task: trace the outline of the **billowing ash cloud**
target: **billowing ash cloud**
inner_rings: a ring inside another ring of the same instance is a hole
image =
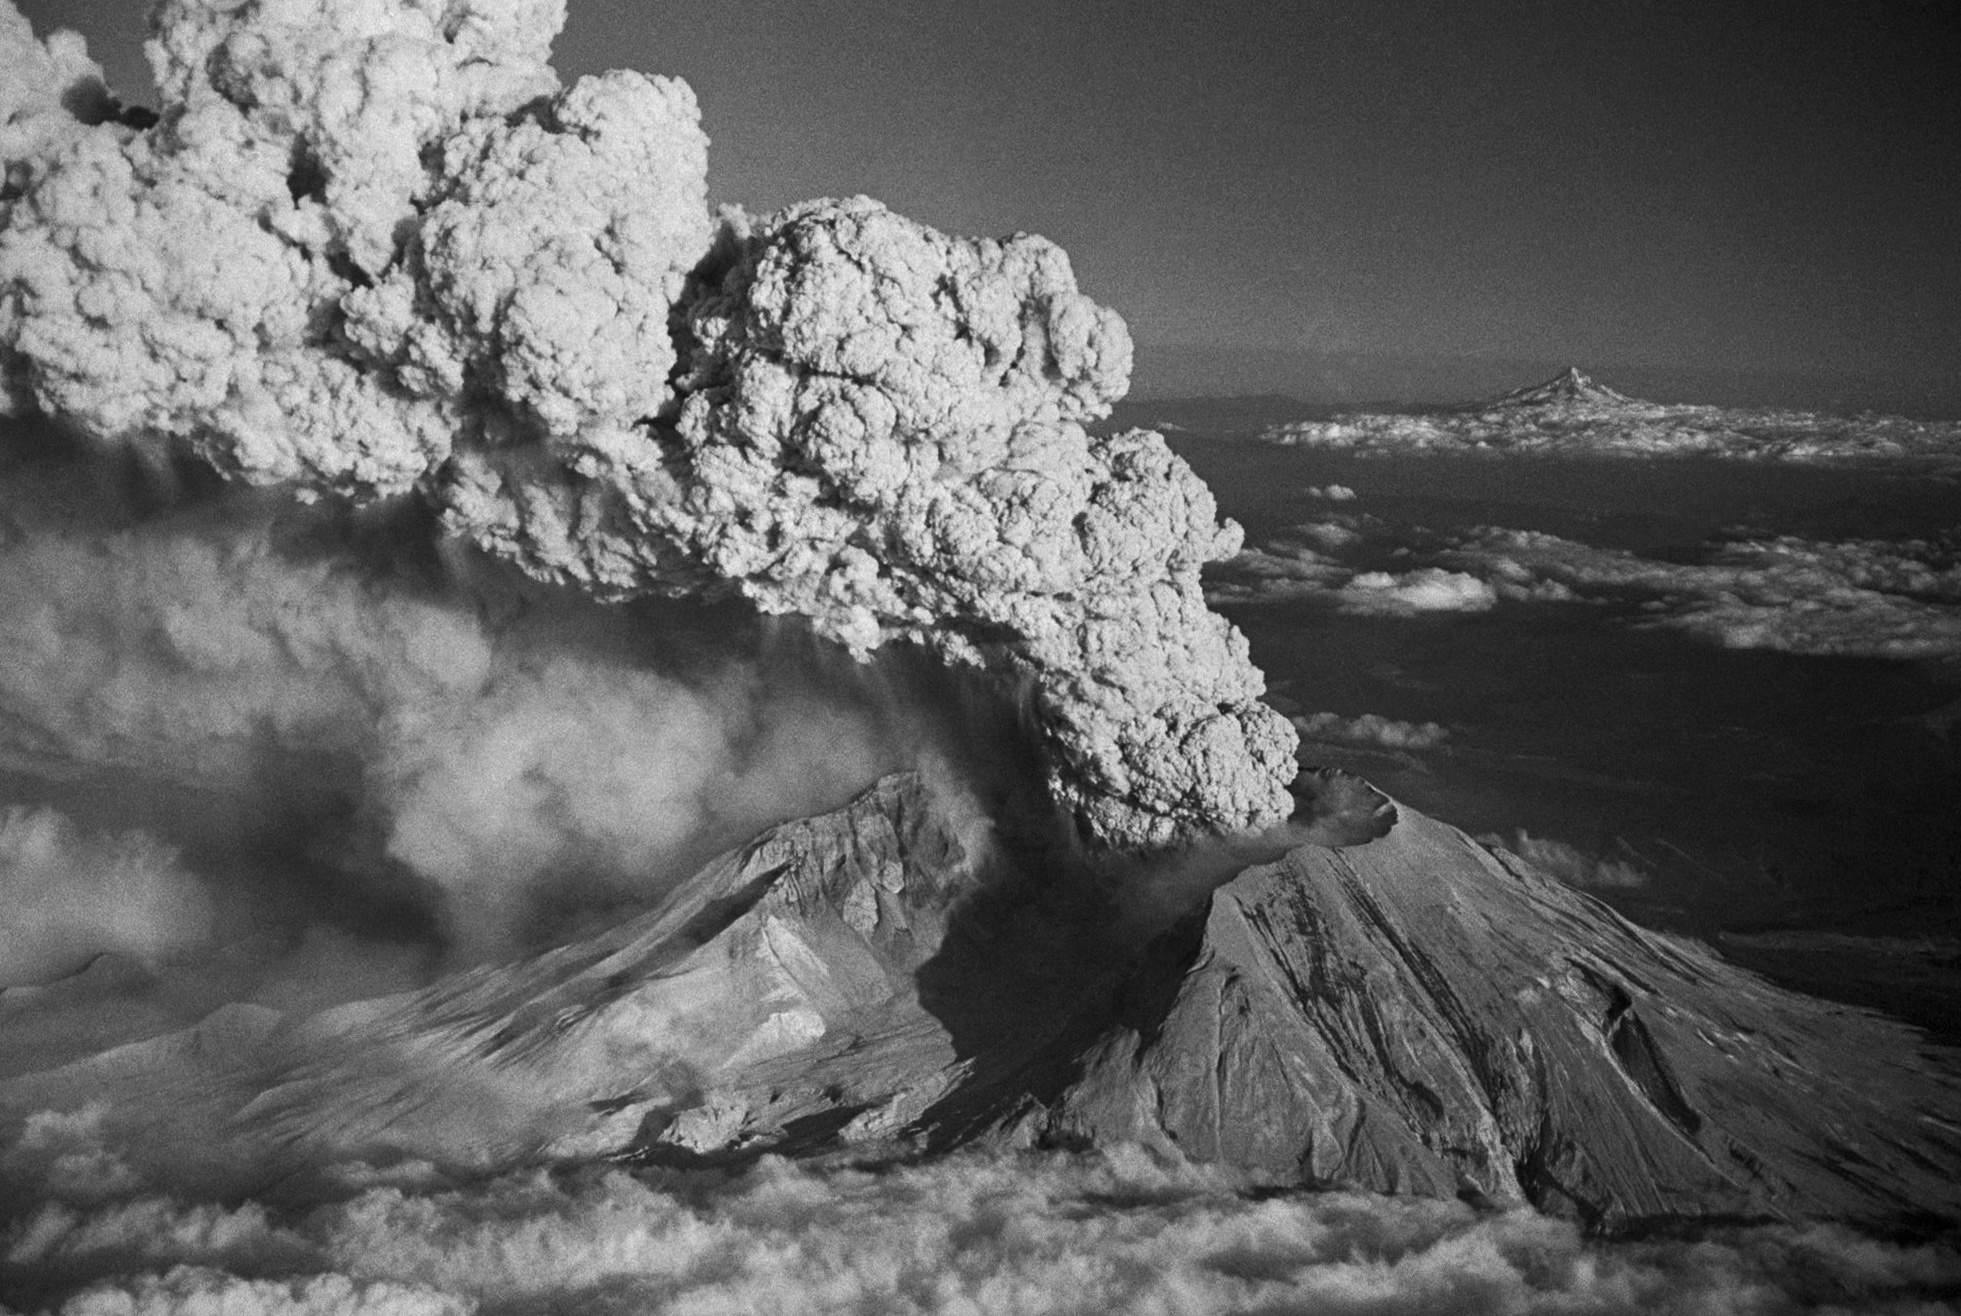
[[[1394,559],[1424,563],[1404,571],[1358,571],[1335,556],[1374,534],[1381,524],[1354,518],[1290,527],[1265,545],[1247,548],[1216,569],[1206,595],[1219,605],[1313,602],[1355,615],[1403,617],[1429,612],[1483,612],[1503,604],[1577,603],[1634,605],[1640,626],[1664,627],[1726,648],[1775,650],[1806,655],[1948,660],[1961,653],[1961,539],[1946,531],[1924,538],[1827,540],[1788,535],[1771,538],[1720,538],[1697,545],[1692,560],[1668,560],[1618,548],[1602,548],[1541,531],[1481,525],[1443,540],[1423,533]]]
[[[707,213],[705,140],[686,84],[619,71],[561,86],[545,60],[563,8],[552,0],[411,0],[351,6],[320,0],[164,0],[150,52],[165,107],[154,127],[124,122],[75,41],[38,45],[15,14],[0,21],[6,187],[0,194],[0,406],[56,415],[110,439],[184,444],[236,478],[366,499],[415,489],[445,509],[450,528],[546,577],[611,597],[651,593],[739,594],[766,612],[798,614],[858,655],[901,639],[1028,689],[1056,793],[1101,841],[1133,847],[1277,821],[1288,813],[1294,732],[1267,707],[1242,637],[1203,605],[1198,569],[1239,547],[1202,484],[1154,433],[1088,434],[1126,387],[1131,349],[1120,319],[1078,294],[1065,254],[1042,239],[952,240],[863,200],[814,202],[761,218]]]
[[[45,471],[0,453],[0,771],[19,770],[59,796],[63,781],[115,780],[125,805],[153,795],[197,802],[157,811],[203,858],[244,855],[270,902],[294,895],[278,867],[318,869],[311,879],[425,906],[462,959],[507,950],[546,930],[542,917],[650,899],[713,852],[783,818],[835,806],[873,777],[951,740],[919,716],[921,697],[878,685],[882,672],[824,660],[808,644],[721,632],[710,618],[689,629],[657,607],[605,608],[470,562],[432,559],[417,529],[243,491],[184,497],[169,511],[139,516],[67,461]],[[68,966],[91,951],[157,952],[198,943],[207,882],[191,880],[168,845],[117,825],[104,836],[46,809],[0,814],[0,888],[27,944],[0,934],[0,984]]]

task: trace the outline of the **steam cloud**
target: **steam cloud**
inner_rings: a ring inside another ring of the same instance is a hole
[[[1480,839],[1510,849],[1535,867],[1573,886],[1585,889],[1633,889],[1647,885],[1648,876],[1641,868],[1625,860],[1600,857],[1571,844],[1549,837],[1535,837],[1522,828],[1513,836],[1493,835]]]
[[[140,959],[161,958],[204,940],[211,919],[208,894],[195,877],[182,866],[175,850],[138,830],[101,834],[88,833],[56,809],[14,806],[0,813],[0,903],[8,912],[0,928],[0,986],[28,982],[70,970],[91,955],[110,949]]]
[[[808,647],[756,645],[677,629],[664,619],[567,598],[468,564],[413,560],[414,534],[385,524],[353,529],[343,514],[238,492],[142,518],[77,492],[73,469],[43,472],[0,466],[0,611],[0,763],[54,779],[116,774],[147,789],[194,794],[211,830],[299,834],[279,845],[376,891],[432,906],[454,950],[466,961],[513,948],[544,914],[649,899],[713,852],[783,818],[836,806],[871,777],[936,748],[939,738],[904,697],[854,669],[835,681]],[[93,836],[51,811],[10,813],[0,825],[0,875],[38,964],[93,950],[143,951],[130,928],[146,922],[155,946],[194,944],[203,889],[165,844],[139,835]],[[56,952],[90,920],[59,908],[118,910],[90,945]],[[10,942],[0,981],[8,979],[29,951]],[[35,510],[55,499],[58,485],[71,506],[52,515]],[[238,846],[239,836],[185,838]]]
[[[1718,539],[1698,546],[1694,561],[1661,560],[1618,548],[1601,548],[1541,531],[1481,525],[1441,540],[1425,532],[1413,548],[1435,561],[1410,571],[1357,571],[1334,556],[1379,533],[1382,524],[1355,520],[1292,526],[1265,545],[1245,549],[1218,569],[1206,596],[1222,605],[1317,603],[1356,615],[1405,617],[1427,612],[1485,612],[1500,604],[1629,603],[1639,606],[1637,625],[1668,628],[1727,648],[1776,650],[1795,654],[1943,660],[1961,652],[1961,546],[1949,532],[1927,538],[1826,540],[1787,535],[1764,539]]]
[[[686,84],[619,71],[561,87],[546,60],[563,12],[555,0],[414,0],[352,7],[324,0],[164,0],[149,51],[165,107],[153,127],[119,111],[75,38],[38,43],[16,13],[1,15],[0,408],[58,416],[113,441],[183,444],[238,479],[366,500],[416,490],[442,509],[450,529],[544,577],[611,598],[645,594],[741,595],[766,613],[795,613],[857,655],[904,640],[1028,690],[1055,794],[1099,840],[1126,848],[1272,823],[1289,813],[1294,730],[1266,706],[1243,637],[1204,606],[1199,568],[1238,550],[1240,533],[1155,433],[1089,434],[1127,384],[1131,348],[1120,319],[1078,294],[1065,254],[1042,239],[953,240],[861,200],[811,202],[768,217],[707,213],[705,140]]]

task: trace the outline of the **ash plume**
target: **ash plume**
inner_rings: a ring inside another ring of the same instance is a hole
[[[1243,637],[1205,607],[1197,574],[1240,544],[1199,479],[1152,432],[1090,433],[1127,385],[1131,348],[1120,318],[1079,294],[1065,254],[1042,238],[950,239],[863,199],[810,202],[762,218],[707,210],[706,145],[692,92],[681,81],[618,71],[561,86],[546,60],[564,13],[554,0],[405,0],[350,6],[322,0],[163,0],[148,51],[165,105],[153,126],[119,110],[74,37],[37,42],[17,14],[0,16],[0,411],[46,413],[109,441],[186,447],[238,480],[366,501],[412,491],[442,510],[448,529],[542,577],[613,599],[645,594],[739,596],[764,613],[793,613],[858,657],[898,640],[1027,691],[1053,794],[1099,842],[1130,849],[1275,823],[1289,813],[1295,732],[1267,707]]]
[[[99,952],[182,952],[322,919],[363,941],[407,934],[439,943],[451,965],[514,952],[653,899],[713,853],[787,817],[835,806],[883,771],[937,757],[965,780],[994,770],[954,747],[982,728],[945,711],[956,692],[919,680],[898,650],[865,665],[747,612],[647,602],[617,608],[540,586],[473,552],[431,552],[427,515],[412,507],[307,506],[204,476],[198,486],[131,495],[127,456],[94,462],[17,421],[0,421],[0,781],[21,804],[0,818],[0,890],[21,915],[18,938],[0,937],[0,985],[65,970]]]

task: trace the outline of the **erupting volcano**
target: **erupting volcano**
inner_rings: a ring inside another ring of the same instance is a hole
[[[161,0],[149,49],[162,107],[123,107],[76,38],[0,14],[0,416],[6,416],[4,770],[31,787],[0,829],[0,860],[37,875],[36,911],[93,900],[118,913],[7,950],[24,969],[0,997],[0,1176],[19,1280],[0,1299],[41,1305],[124,1272],[49,1222],[119,1201],[264,1202],[276,1215],[599,1165],[676,1184],[785,1156],[828,1168],[1139,1148],[1243,1190],[1352,1190],[1541,1211],[1605,1233],[1699,1220],[1834,1220],[1920,1231],[1961,1216],[1961,1084],[1952,1054],[1901,1023],[1780,990],[1337,772],[1306,773],[1242,633],[1205,603],[1200,570],[1239,553],[1243,533],[1159,433],[1103,424],[1128,385],[1133,349],[1123,320],[1080,293],[1065,252],[1041,237],[951,238],[862,196],[755,214],[707,205],[708,142],[686,83],[624,71],[562,82],[549,63],[558,0]],[[213,895],[197,869],[272,869],[306,911],[295,951]],[[1576,372],[1433,429],[1641,409]],[[237,1274],[217,1241],[218,1288],[348,1271],[344,1252],[313,1242]],[[333,992],[301,990],[307,965],[338,956],[358,965]],[[345,950],[414,927],[429,957]],[[127,799],[134,830],[104,839],[82,827]],[[139,1289],[174,1302],[206,1281],[178,1270]],[[1288,443],[1350,443],[1336,423],[1289,432]]]

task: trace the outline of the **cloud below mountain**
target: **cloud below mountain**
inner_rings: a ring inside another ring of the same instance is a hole
[[[1648,615],[1647,624],[1672,628],[1729,648],[1773,649],[1802,654],[1905,658],[1939,657],[1961,653],[1961,548],[1948,539],[1818,541],[1796,537],[1728,541],[1704,548],[1700,561],[1674,562],[1642,557],[1625,550],[1603,549],[1541,532],[1485,528],[1465,536],[1443,560],[1486,574],[1501,597],[1526,601],[1633,601]]]
[[[1305,740],[1405,750],[1436,749],[1449,739],[1449,729],[1437,723],[1401,721],[1370,713],[1348,718],[1331,712],[1320,712],[1291,719]]]
[[[1238,1196],[1223,1176],[1128,1149],[1095,1156],[968,1155],[880,1172],[812,1170],[769,1158],[748,1172],[638,1175],[607,1169],[506,1176],[469,1191],[374,1189],[300,1215],[275,1215],[258,1206],[188,1206],[154,1195],[42,1210],[14,1233],[9,1264],[66,1316],[229,1310],[444,1314],[470,1311],[863,1312],[1249,1311],[1520,1313],[1788,1310],[1825,1305],[1871,1313],[1926,1313],[1926,1296],[1961,1285],[1961,1257],[1947,1246],[1888,1243],[1836,1226],[1715,1228],[1690,1239],[1591,1243],[1570,1223],[1528,1212],[1480,1213],[1460,1203],[1331,1193],[1257,1199]]]

